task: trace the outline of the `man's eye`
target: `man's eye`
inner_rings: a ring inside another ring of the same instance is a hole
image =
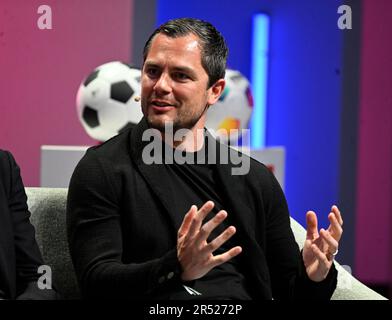
[[[158,75],[158,70],[154,68],[149,68],[151,69],[147,69],[146,72],[149,76],[154,76]]]
[[[181,80],[185,80],[189,79],[189,76],[187,74],[183,73],[175,73],[175,75],[174,75],[176,79]]]

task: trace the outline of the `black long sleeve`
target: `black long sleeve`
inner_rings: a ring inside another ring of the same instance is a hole
[[[116,176],[110,164],[97,157],[94,150],[90,150],[77,166],[70,182],[67,205],[67,227],[70,250],[83,296],[89,298],[99,297],[112,298],[122,298],[153,297],[160,292],[167,286],[179,281],[179,264],[175,247],[160,257],[137,263],[123,263],[122,259],[123,253],[123,232],[121,224],[120,195],[120,188],[112,178]],[[174,272],[169,281],[162,281],[161,277],[169,274]],[[143,251],[143,242],[138,244]]]
[[[8,243],[7,252],[1,255],[10,258],[5,262],[7,266],[7,276],[8,298],[35,299],[53,299],[57,298],[57,293],[53,290],[46,289],[41,291],[37,285],[37,279],[42,275],[38,273],[38,267],[44,264],[38,245],[35,239],[35,230],[33,226],[30,222],[30,213],[27,206],[27,198],[20,172],[20,169],[11,153],[9,152],[0,150],[0,185],[3,189],[1,194],[4,198],[5,203],[2,204],[5,208],[2,213],[2,233],[7,235],[6,243]]]

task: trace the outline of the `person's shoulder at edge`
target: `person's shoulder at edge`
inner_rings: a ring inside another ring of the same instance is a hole
[[[12,155],[9,151],[2,149],[0,149],[0,161],[5,161],[9,162],[10,161],[10,157],[12,157]]]
[[[18,168],[18,165],[13,155],[10,151],[2,149],[0,149],[0,168],[1,178],[6,180],[4,182],[11,178],[11,174],[15,171],[14,170]]]

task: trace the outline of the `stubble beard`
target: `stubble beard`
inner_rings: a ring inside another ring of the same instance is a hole
[[[177,116],[172,123],[174,133],[178,130],[182,129],[186,129],[190,130],[196,125],[207,110],[208,109],[208,105],[207,104],[203,110],[202,110],[197,114],[191,116],[188,114],[181,114],[177,115]],[[164,134],[165,132],[165,124],[169,124],[167,123],[171,121],[163,121],[159,119],[156,119],[156,121],[147,115],[148,116],[146,116],[149,127],[152,128],[159,130],[160,132]]]

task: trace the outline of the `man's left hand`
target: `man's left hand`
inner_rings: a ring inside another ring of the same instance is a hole
[[[319,282],[326,278],[331,267],[335,256],[337,253],[341,236],[343,231],[342,227],[343,221],[338,207],[334,205],[331,209],[331,211],[328,217],[330,224],[327,230],[321,229],[318,231],[317,215],[312,211],[308,211],[306,216],[307,228],[307,234],[303,250],[303,259],[307,274],[310,279],[314,281]]]

